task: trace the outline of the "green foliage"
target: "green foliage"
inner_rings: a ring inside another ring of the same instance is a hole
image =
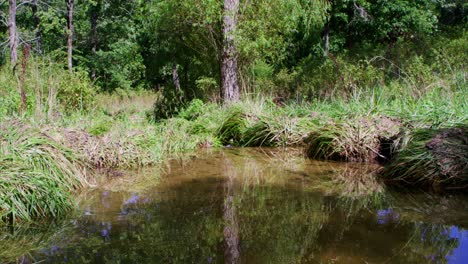
[[[99,72],[100,77],[98,78],[97,83],[107,91],[112,91],[118,88],[128,90],[134,88],[142,79],[144,75],[145,67],[143,63],[143,58],[141,55],[139,46],[135,43],[135,39],[121,39],[114,43],[108,45],[109,51],[99,50],[96,54],[96,58],[93,58],[93,65]]]
[[[369,162],[367,163],[377,162],[379,157],[387,159],[389,157],[383,157],[381,146],[383,140],[388,140],[396,136],[399,131],[399,127],[393,128],[393,133],[388,137],[383,134],[389,131],[379,131],[377,122],[382,122],[382,120],[373,121],[364,119],[359,120],[355,120],[351,123],[346,122],[333,124],[329,124],[324,127],[317,130],[312,133],[307,140],[308,144],[306,150],[307,156],[317,159],[358,162]],[[387,129],[391,128],[396,124],[392,124],[385,127]]]
[[[100,119],[95,125],[90,128],[89,129],[89,133],[94,136],[101,136],[105,134],[111,130],[112,124],[113,121],[108,119]]]
[[[248,64],[254,63],[259,60],[268,62],[276,66],[281,65],[282,61],[286,58],[288,48],[293,45],[292,38],[296,31],[299,24],[305,24],[305,33],[322,24],[325,17],[325,11],[328,6],[327,1],[312,1],[290,0],[284,1],[276,0],[274,1],[263,1],[247,2],[241,6],[241,13],[243,14],[239,22],[239,28],[236,33],[239,51],[242,57],[241,60],[245,60]]]
[[[76,190],[88,184],[88,177],[86,173],[86,165],[69,149],[64,147],[53,140],[47,135],[20,123],[2,123],[0,133],[0,199],[0,221],[4,223],[13,223],[28,221],[43,217],[56,217],[63,216],[73,205],[71,194]]]
[[[399,152],[396,158],[390,165],[386,167],[383,173],[383,177],[391,183],[400,184],[405,184],[429,187],[439,191],[444,189],[459,188],[466,188],[468,180],[468,130],[465,126],[458,128],[433,130],[435,129],[420,129],[413,132],[399,146]]]
[[[267,92],[272,91],[274,86],[273,81],[274,70],[272,66],[262,61],[256,61],[256,62],[252,64],[251,68],[253,80],[254,80],[254,84],[253,91],[258,92],[269,93]]]
[[[378,69],[368,61],[362,60],[356,63],[350,62],[340,57],[333,59],[327,59],[322,65],[313,68],[311,73],[304,76],[305,85],[310,87],[313,97],[325,97],[334,96],[334,92],[339,96],[350,96],[358,90],[361,89],[379,86],[384,80],[383,72]]]
[[[191,101],[188,106],[179,113],[179,117],[189,120],[194,120],[199,117],[202,113],[204,105],[203,101],[202,101],[199,99],[195,99]]]
[[[423,89],[434,82],[436,78],[435,78],[430,66],[424,63],[423,58],[419,56],[416,56],[411,58],[406,62],[407,64],[404,69],[405,69],[405,80],[410,83],[410,85],[419,89]]]
[[[184,103],[183,96],[181,93],[172,87],[167,88],[162,88],[156,101],[153,108],[153,120],[158,121],[162,119],[166,119],[177,115],[182,108]]]
[[[96,94],[96,88],[90,81],[86,73],[82,71],[75,71],[71,73],[53,62],[32,56],[28,62],[27,69],[24,79],[27,103],[27,107],[25,115],[47,118],[51,119],[55,115],[59,113],[69,114],[78,111],[85,111],[90,110],[93,105]],[[14,74],[8,64],[0,67],[0,120],[4,117],[18,115],[19,108],[21,100],[21,96],[19,91],[21,74],[23,74],[17,70]]]
[[[0,162],[1,175],[0,180],[0,223],[11,223],[15,225],[18,222],[24,222],[47,218],[64,216],[68,211],[74,207],[73,201],[70,193],[67,191],[53,178],[41,171],[32,171],[29,165],[2,159]]]
[[[62,71],[62,76],[56,77],[59,81],[57,89],[57,99],[62,106],[65,112],[69,113],[77,111],[88,110],[93,105],[96,92],[95,88],[90,81],[86,73],[78,71],[71,74],[65,71]]]
[[[212,77],[200,77],[196,82],[196,86],[199,91],[204,95],[203,97],[211,100],[212,101],[216,101],[219,96],[219,85],[217,81]]]
[[[217,137],[223,145],[240,145],[242,141],[242,135],[245,129],[247,124],[247,119],[246,121],[245,115],[242,109],[238,107],[232,107],[228,112],[226,117],[220,126],[216,134]]]

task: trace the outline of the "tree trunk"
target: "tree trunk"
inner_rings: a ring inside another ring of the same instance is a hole
[[[18,39],[16,23],[16,12],[17,8],[16,4],[16,0],[9,0],[9,19],[8,23],[9,31],[9,35],[10,55],[10,59],[12,66],[15,66],[17,62],[18,58],[17,53],[18,43]]]
[[[330,28],[329,23],[327,23],[324,30],[324,34],[323,38],[324,44],[324,56],[327,57],[329,53],[330,45]]]
[[[73,45],[73,39],[74,31],[73,20],[73,16],[74,0],[66,0],[67,10],[67,43],[68,63],[68,67],[70,71],[72,71],[73,65],[72,59]]]
[[[181,103],[183,100],[183,93],[181,88],[179,75],[178,72],[177,65],[175,61],[175,59],[173,59],[172,68],[172,75],[173,83],[176,89],[176,94],[178,95],[178,99],[179,99]]]
[[[27,70],[27,66],[29,57],[30,49],[31,48],[29,44],[25,44],[24,46],[23,44],[23,54],[21,71],[20,80],[20,89],[21,101],[20,105],[19,112],[21,115],[25,113],[27,106],[26,88],[25,85]]]
[[[97,51],[98,41],[98,34],[97,30],[98,22],[100,7],[100,2],[98,2],[97,5],[92,8],[90,16],[91,32],[91,39],[90,37],[91,45],[91,52],[94,58],[95,56]],[[91,67],[91,79],[94,81],[96,78],[96,70],[93,64]]]
[[[177,65],[174,61],[172,64],[172,73],[173,83],[178,93],[181,93],[181,89],[180,80],[177,68]]]
[[[31,7],[33,14],[33,18],[35,29],[37,30],[36,34],[37,52],[40,54],[42,54],[43,50],[42,49],[43,40],[42,39],[42,30],[40,24],[40,19],[38,15],[38,0],[33,0],[32,3]]]
[[[221,71],[221,82],[222,80],[221,96],[225,102],[235,102],[239,100],[240,96],[237,72],[237,53],[234,41],[234,37],[237,21],[237,16],[239,9],[239,0],[224,0],[224,10],[223,33],[223,49]]]

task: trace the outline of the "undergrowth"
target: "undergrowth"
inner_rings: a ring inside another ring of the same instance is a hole
[[[11,123],[6,126],[1,126],[0,137],[0,222],[14,224],[18,222],[29,221],[36,218],[57,217],[63,216],[67,210],[73,208],[72,194],[79,189],[89,185],[90,178],[87,173],[87,164],[69,149],[61,145],[43,133],[20,123]]]
[[[422,181],[458,187],[467,185],[464,176],[446,174],[443,168],[425,148],[430,137],[419,138],[420,134],[452,128],[466,129],[468,125],[468,90],[463,61],[449,71],[433,76],[420,59],[409,61],[403,79],[383,83],[368,75],[377,69],[373,66],[366,68],[369,72],[357,75],[370,80],[365,86],[357,87],[360,82],[351,81],[352,88],[349,92],[335,87],[295,101],[281,101],[260,95],[246,95],[241,102],[227,106],[195,100],[161,109],[161,92],[117,90],[114,94],[99,94],[84,72],[71,73],[56,66],[52,62],[32,59],[25,77],[26,109],[20,113],[19,76],[13,74],[7,65],[0,69],[0,207],[0,214],[2,223],[15,223],[45,216],[57,217],[73,207],[73,193],[91,185],[90,168],[120,169],[153,165],[179,154],[199,148],[228,146],[249,147],[279,147],[298,146],[305,147],[307,155],[312,158],[360,162],[379,162],[387,164],[391,173],[384,174],[387,178],[418,183]],[[465,156],[457,153],[455,163],[467,161]],[[462,140],[458,149],[464,150],[467,142]],[[354,78],[351,72],[346,78]],[[174,95],[181,101],[182,95]],[[441,179],[439,175],[449,175]]]

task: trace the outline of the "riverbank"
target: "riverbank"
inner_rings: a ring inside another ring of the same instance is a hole
[[[194,100],[173,117],[165,120],[155,120],[153,113],[157,95],[148,92],[130,95],[98,95],[94,107],[86,111],[76,111],[69,114],[55,115],[48,120],[32,116],[16,117],[4,117],[1,123],[0,150],[2,173],[0,191],[2,198],[0,206],[2,223],[16,223],[44,217],[58,217],[73,207],[73,197],[80,189],[96,186],[96,171],[104,172],[104,177],[118,177],[120,169],[154,165],[179,154],[200,148],[223,147],[302,147],[309,158],[341,161],[375,163],[383,165],[381,174],[388,184],[408,184],[419,187],[427,187],[439,190],[453,189],[466,190],[468,181],[467,172],[468,104],[464,95],[468,94],[467,87],[463,86],[455,89],[434,88],[416,95],[394,90],[390,87],[364,90],[352,97],[290,104],[267,98],[245,98],[242,103],[226,106]]]

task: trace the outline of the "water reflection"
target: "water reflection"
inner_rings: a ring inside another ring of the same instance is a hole
[[[225,192],[226,194],[224,203],[223,214],[225,225],[223,232],[224,236],[225,250],[225,262],[231,263],[235,264],[240,263],[240,249],[239,226],[235,202],[235,196],[234,185],[237,178],[237,172],[233,167],[229,159],[227,157],[224,161],[224,171],[226,175]]]
[[[464,230],[460,228],[455,226],[451,226],[450,229],[449,237],[454,240],[458,241],[458,246],[451,252],[447,255],[446,256],[447,261],[450,263],[468,263],[468,230]]]
[[[168,175],[154,188],[146,192],[97,190],[82,202],[83,213],[45,232],[35,232],[30,229],[2,233],[0,244],[0,257],[4,262],[49,263],[310,263],[467,263],[468,241],[468,200],[466,196],[437,197],[426,194],[409,194],[390,192],[378,189],[381,194],[375,199],[375,192],[362,192],[357,195],[337,183],[347,179],[340,179],[354,171],[359,171],[359,166],[310,161],[276,150],[232,150],[201,155],[193,160],[172,162]],[[367,176],[360,177],[353,176],[353,180],[367,178]],[[17,252],[12,253],[13,244]]]

